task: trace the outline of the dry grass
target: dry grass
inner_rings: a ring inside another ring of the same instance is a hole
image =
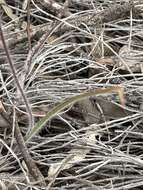
[[[45,116],[49,109],[66,98],[77,95],[85,91],[93,89],[110,87],[119,85],[124,88],[125,106],[120,105],[119,99],[117,95],[109,93],[101,96],[88,98],[69,107],[49,121],[47,123],[39,133],[34,136],[31,140],[25,143],[32,157],[43,176],[47,187],[40,187],[40,182],[33,179],[28,170],[21,153],[17,146],[15,138],[15,120],[17,119],[23,138],[30,129],[29,120],[29,114],[15,82],[8,63],[2,42],[0,40],[0,93],[1,101],[8,117],[12,119],[11,128],[7,126],[7,121],[0,117],[0,184],[1,188],[10,190],[15,189],[25,189],[38,190],[36,189],[67,190],[143,190],[143,145],[142,141],[143,137],[143,123],[142,119],[143,115],[143,35],[142,2],[134,1],[135,6],[126,6],[130,9],[119,17],[120,14],[109,19],[103,19],[106,14],[112,10],[113,4],[116,6],[128,2],[123,0],[118,1],[70,0],[65,2],[61,0],[54,1],[58,4],[52,4],[52,1],[45,1],[31,0],[28,10],[23,8],[23,1],[13,1],[7,0],[6,2],[9,6],[8,13],[2,5],[0,10],[2,21],[2,28],[19,81],[27,99],[33,114],[35,125],[40,118]],[[91,16],[88,21],[86,15],[99,15],[95,22],[90,22]]]

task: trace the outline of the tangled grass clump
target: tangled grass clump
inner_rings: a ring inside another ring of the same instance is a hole
[[[1,98],[0,107],[0,188],[5,189],[38,189],[53,190],[64,189],[77,190],[75,189],[88,190],[94,189],[101,190],[120,190],[124,189],[133,190],[143,189],[142,174],[143,153],[142,148],[142,129],[143,95],[142,84],[143,78],[142,73],[143,69],[142,64],[143,57],[142,50],[142,30],[143,24],[142,3],[138,1],[108,1],[56,0],[30,0],[16,1],[2,0],[0,3],[1,7],[0,52],[0,94]]]

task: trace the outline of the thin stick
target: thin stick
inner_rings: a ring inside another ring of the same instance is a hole
[[[33,117],[31,108],[27,98],[19,82],[19,80],[16,74],[16,70],[14,66],[14,64],[11,58],[10,53],[6,44],[2,28],[2,20],[0,16],[0,35],[3,46],[4,49],[6,54],[9,65],[14,79],[15,83],[16,84],[19,91],[20,92],[23,99],[24,103],[26,107],[26,110],[29,116],[29,126],[31,129],[34,125],[34,119]]]
[[[36,181],[40,181],[40,185],[45,186],[46,184],[44,180],[44,178],[42,174],[36,165],[33,159],[29,153],[29,152],[28,148],[27,148],[22,135],[18,124],[17,119],[15,119],[15,138],[20,151],[23,158],[25,162],[29,172],[35,180]],[[9,128],[11,128],[11,124],[13,123],[12,119],[7,115],[7,113],[2,110],[1,111],[0,113],[3,118],[7,121]]]
[[[27,7],[27,32],[28,42],[29,52],[32,48],[31,42],[31,38],[30,25],[30,0],[28,0]]]

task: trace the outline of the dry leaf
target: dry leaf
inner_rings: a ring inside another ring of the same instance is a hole
[[[3,117],[1,113],[4,112],[6,112],[4,107],[2,103],[2,101],[0,101],[0,127],[4,128],[8,128],[9,126],[9,124],[7,120]]]
[[[7,15],[7,16],[13,20],[16,20],[18,17],[14,14],[13,13],[12,9],[9,7],[5,1],[6,0],[0,0],[0,3],[2,7]]]
[[[19,17],[14,14],[13,13],[12,9],[11,9],[5,1],[6,0],[0,0],[0,4],[5,12],[9,18],[12,18],[10,19],[17,23],[19,22]],[[21,28],[26,29],[27,27],[27,22],[23,21],[21,25]],[[25,4],[23,3],[24,8],[27,6],[26,3],[27,0],[25,2]],[[29,26],[32,27],[32,25]]]
[[[112,65],[114,65],[115,64],[112,58],[99,58],[101,59],[97,59],[96,62],[99,64]]]
[[[22,9],[25,10],[27,9],[28,1],[29,0],[24,0],[23,4],[22,5]]]
[[[141,70],[142,61],[142,57],[138,55],[138,52],[140,51],[135,50],[132,48],[130,48],[126,45],[125,45],[120,49],[119,54],[119,55],[126,64],[125,64],[121,61],[119,61],[118,66],[122,69],[128,71],[128,70],[129,67],[131,71],[134,72],[140,72]],[[127,67],[128,65],[128,68]]]
[[[83,161],[87,154],[90,152],[90,148],[84,148],[80,149],[72,149],[69,153],[68,151],[67,155],[71,155],[73,157],[70,160],[70,164],[69,162],[65,163],[65,164],[62,168],[61,170],[69,169],[70,168],[74,165],[78,163]],[[102,135],[97,132],[100,128],[96,126],[94,126],[94,131],[93,129],[91,130],[86,131],[85,135],[84,136],[81,140],[82,141],[87,144],[91,144],[95,145],[96,143],[96,136],[98,135]],[[48,172],[48,177],[51,178],[54,176],[55,176],[65,159],[60,162],[52,164],[51,165]]]

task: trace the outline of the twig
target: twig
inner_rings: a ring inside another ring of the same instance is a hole
[[[31,38],[30,25],[30,0],[28,0],[27,5],[27,30],[28,42],[29,52],[32,48],[31,43]]]
[[[5,52],[7,57],[10,68],[14,79],[15,83],[17,86],[17,88],[21,94],[22,97],[25,105],[26,106],[26,110],[29,116],[29,126],[31,129],[34,125],[34,119],[32,113],[32,109],[31,111],[30,105],[26,96],[19,82],[19,80],[16,74],[16,70],[14,66],[13,62],[10,56],[10,53],[6,44],[2,29],[2,20],[0,16],[0,35],[1,39],[4,49]]]
[[[133,13],[136,14],[137,14],[136,8],[135,7],[132,1],[128,1],[130,2],[125,3],[122,5],[116,5],[112,6],[109,8],[105,9],[99,13],[92,13],[90,14],[88,13],[81,16],[80,15],[75,18],[76,17],[73,17],[70,19],[68,21],[69,24],[72,24],[79,27],[81,25],[84,23],[87,25],[94,25],[92,26],[99,24],[110,22],[116,20],[120,18],[123,18],[128,17],[126,16],[130,14],[131,7],[133,9]]]
[[[87,25],[87,26],[90,25],[94,27],[95,25],[96,27],[98,23],[104,24],[102,23],[113,21],[120,18],[125,18],[130,14],[130,10],[132,7],[133,11],[133,15],[134,17],[137,16],[137,18],[140,14],[140,10],[136,7],[137,4],[134,5],[133,3],[129,2],[128,2],[121,5],[117,5],[111,6],[111,7],[104,10],[99,13],[98,14],[92,11],[93,12],[88,12],[81,15],[79,14],[72,16],[71,16],[68,18],[64,18],[64,19],[60,21],[62,26],[63,27],[57,27],[57,31],[56,29],[54,33],[60,31],[60,32],[81,26],[83,23]],[[31,36],[33,36],[38,32],[42,34],[46,32],[44,31],[51,31],[51,25],[49,25],[45,24],[47,25],[42,25],[36,26],[31,29]],[[22,32],[18,35],[16,34],[12,34],[10,38],[17,39],[17,40],[13,42],[14,41],[9,41],[9,45],[10,47],[13,46],[23,40],[27,38],[27,33],[26,35],[25,31],[20,31]],[[54,22],[55,21],[53,21],[52,26]]]
[[[37,167],[29,153],[24,141],[23,137],[19,128],[17,121],[15,123],[15,137],[18,145],[23,157],[28,169],[29,169],[30,174],[34,177],[35,180],[39,180],[43,179],[43,177],[40,171]],[[21,87],[18,80],[15,69],[13,65],[13,63],[11,59],[9,51],[6,45],[2,29],[1,21],[2,23],[1,17],[0,19],[0,34],[1,38],[7,57],[11,70],[13,74],[14,79],[17,86],[17,87],[21,93],[22,96],[28,112],[29,113],[30,121],[31,128],[33,125],[33,118],[31,110],[29,106],[29,104],[25,95],[22,88]],[[7,115],[3,113],[4,117],[8,122],[11,127],[11,123],[10,119],[7,116]],[[42,185],[45,185],[45,182],[42,182]]]
[[[29,152],[26,146],[22,135],[18,124],[17,119],[15,119],[15,135],[16,141],[18,145],[20,151],[25,162],[30,174],[31,174],[33,178],[37,181],[37,180],[40,181],[40,185],[41,185],[45,186],[46,184],[44,180],[44,178],[42,174],[36,165],[34,161],[29,153]],[[1,114],[2,117],[6,120],[8,125],[9,125],[9,128],[11,128],[12,119],[7,115],[7,113],[1,110],[0,114]]]
[[[15,137],[20,150],[24,160],[28,169],[30,173],[37,182],[38,179],[38,181],[40,180],[41,181],[40,184],[41,185],[45,186],[46,184],[44,180],[44,178],[42,174],[36,165],[33,159],[29,153],[29,152],[26,146],[22,135],[19,127],[17,122],[16,120],[15,127]]]
[[[65,8],[64,4],[63,6],[58,3],[54,0],[41,0],[43,1],[36,0],[36,2],[40,2],[43,6],[54,13],[56,13],[57,17],[58,16],[60,15],[58,14],[62,12],[62,16],[66,17],[72,14],[66,9]]]

